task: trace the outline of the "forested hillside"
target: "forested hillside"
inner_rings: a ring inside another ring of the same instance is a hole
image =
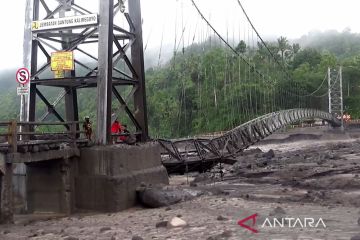
[[[276,110],[294,106],[297,99],[293,96],[289,96],[285,104],[276,99],[272,102],[261,97],[275,98],[283,93],[274,93],[270,84],[265,84],[252,75],[254,70],[241,64],[231,51],[226,47],[221,45],[209,47],[209,41],[199,46],[194,45],[175,55],[167,65],[147,70],[147,79],[150,127],[152,133],[160,136],[171,137],[177,137],[231,129],[241,123],[257,116],[261,113],[267,113]],[[314,92],[323,81],[322,90],[317,93],[321,98],[312,99],[315,108],[327,109],[327,82],[325,78],[328,67],[337,68],[341,65],[343,66],[343,81],[344,109],[355,118],[360,117],[360,108],[357,103],[360,99],[360,78],[360,53],[356,50],[360,44],[360,37],[356,34],[345,32],[330,35],[326,33],[317,35],[322,44],[318,44],[315,37],[308,38],[307,47],[303,47],[295,42],[291,43],[286,37],[281,37],[275,41],[266,43],[278,60],[283,63],[292,81],[281,81],[277,83],[277,89],[290,89],[295,83],[302,91],[298,94]],[[261,71],[271,75],[277,74],[269,72],[266,60],[266,49],[259,44],[254,48],[247,47],[245,42],[240,42],[235,49]],[[249,69],[249,75],[243,73]],[[248,113],[246,109],[252,109]],[[311,100],[306,98],[302,101]]]
[[[16,87],[15,76],[16,70],[14,69],[12,70],[6,70],[0,71],[0,121],[3,120],[12,119],[17,118],[20,101],[16,94]]]
[[[229,129],[256,116],[256,114],[269,112],[280,108],[280,102],[271,102],[271,89],[266,82],[240,82],[238,76],[246,75],[249,79],[253,79],[253,69],[244,67],[228,48],[218,43],[207,41],[201,44],[195,44],[175,54],[167,63],[147,69],[146,74],[149,126],[151,137],[177,137]],[[295,83],[305,92],[310,92],[316,89],[323,80],[328,67],[343,66],[343,92],[345,99],[345,109],[354,117],[360,117],[360,54],[360,36],[347,31],[339,32],[313,33],[298,40],[291,42],[284,36],[272,42],[268,42],[268,46],[280,62],[284,64],[288,73]],[[19,99],[16,95],[15,70],[16,69],[0,72],[0,120],[9,119],[18,117]],[[269,71],[262,46],[250,48],[245,42],[239,42],[235,50],[254,63],[258,69]],[[93,119],[96,113],[94,91],[80,90],[79,103],[80,117],[90,115]],[[248,102],[249,94],[255,96],[265,96],[260,102]],[[56,99],[57,92],[45,90],[46,95],[53,99]],[[244,114],[238,114],[242,112],[236,108],[253,108],[254,111]],[[284,88],[290,88],[286,82],[277,82]],[[316,107],[323,107],[322,103],[318,101]],[[41,108],[38,114],[43,114]],[[64,105],[60,105],[61,112]],[[292,102],[296,99],[287,99]]]
[[[296,41],[304,47],[309,47],[318,49],[320,51],[328,51],[332,53],[337,56],[337,58],[341,60],[360,54],[360,44],[359,46],[360,38],[360,34],[355,33],[351,33],[350,29],[346,29],[342,32],[338,32],[334,30],[327,31],[323,32],[310,32],[309,34],[302,37]]]

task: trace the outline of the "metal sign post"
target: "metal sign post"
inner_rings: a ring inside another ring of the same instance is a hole
[[[33,18],[33,13],[34,0],[26,0],[25,15],[24,33],[23,52],[23,66],[28,69],[31,69],[31,60],[32,40],[31,25]],[[20,121],[28,121],[29,113],[29,95],[21,97],[20,116]],[[22,129],[20,126],[20,131],[22,131]]]
[[[17,87],[17,95],[20,96],[21,100],[20,105],[20,121],[24,121],[26,120],[27,112],[27,106],[26,101],[29,94],[29,88],[28,84],[30,80],[30,73],[28,69],[26,68],[21,68],[17,70],[16,75],[16,80],[19,84],[19,87]],[[21,125],[19,131],[21,132],[23,131],[23,127]],[[20,136],[20,140],[22,140],[23,136]]]

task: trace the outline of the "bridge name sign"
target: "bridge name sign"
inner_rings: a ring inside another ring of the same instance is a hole
[[[35,21],[32,22],[31,29],[34,32],[38,32],[45,31],[62,29],[71,28],[75,28],[87,26],[96,25],[98,24],[98,18],[97,14],[88,14],[86,15],[82,15],[66,17],[54,19],[50,19]]]

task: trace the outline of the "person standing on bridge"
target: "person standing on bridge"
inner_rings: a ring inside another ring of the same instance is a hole
[[[124,143],[131,145],[135,144],[137,140],[136,141],[136,137],[134,133],[133,135],[127,128],[127,125],[124,124],[121,130],[122,135],[120,136],[120,140]]]
[[[85,122],[83,124],[83,129],[85,132],[85,134],[88,140],[91,141],[92,131],[92,122],[91,124],[89,116],[86,116],[85,118]]]
[[[127,125],[124,124],[121,128],[121,133],[124,134],[119,137],[122,142],[126,142],[126,141],[128,138],[130,134],[130,133],[127,128]]]
[[[112,125],[111,128],[111,133],[114,134],[119,134],[121,131],[122,127],[118,120],[116,119]],[[117,143],[117,136],[112,136],[112,138],[113,144]]]

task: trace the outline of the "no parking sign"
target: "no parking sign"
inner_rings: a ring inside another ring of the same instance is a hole
[[[19,84],[23,84],[24,85],[28,83],[30,79],[30,73],[28,69],[26,68],[21,68],[17,70],[16,75],[16,80]]]
[[[29,93],[29,87],[24,85],[27,84],[30,80],[30,73],[28,69],[26,68],[21,68],[17,70],[16,75],[16,80],[20,85],[21,86],[17,87],[17,95],[21,96],[26,95]]]

